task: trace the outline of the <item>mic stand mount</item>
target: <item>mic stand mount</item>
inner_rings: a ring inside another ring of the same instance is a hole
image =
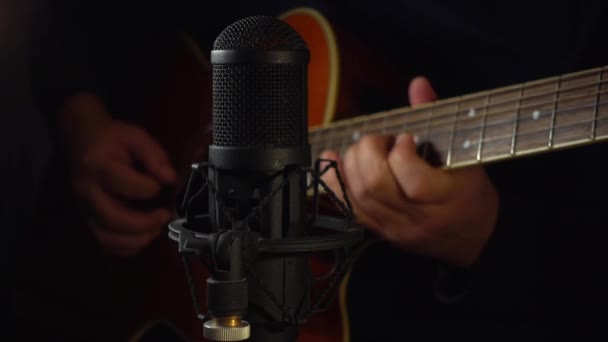
[[[248,339],[250,335],[250,324],[243,319],[248,309],[248,280],[255,281],[267,296],[282,312],[282,321],[273,322],[277,325],[295,326],[304,322],[314,313],[326,310],[335,297],[339,284],[350,264],[359,253],[356,247],[364,238],[363,229],[356,225],[351,205],[346,194],[343,203],[322,180],[321,175],[334,168],[344,194],[344,185],[334,160],[317,160],[314,170],[299,168],[290,172],[304,171],[311,175],[311,180],[308,189],[313,191],[313,213],[308,216],[308,226],[328,231],[329,234],[313,235],[276,239],[264,238],[258,233],[249,229],[248,219],[256,215],[249,215],[243,220],[232,222],[232,228],[205,233],[201,232],[201,228],[211,226],[208,214],[201,214],[200,203],[205,189],[212,186],[204,170],[214,166],[208,163],[194,164],[184,199],[185,217],[172,221],[169,225],[169,237],[178,243],[178,251],[182,255],[191,287],[193,299],[198,318],[204,322],[204,336],[215,341],[238,341]],[[252,271],[252,265],[259,257],[296,255],[333,250],[338,255],[341,251],[343,260],[340,265],[336,262],[330,273],[322,277],[330,284],[318,297],[316,303],[311,306],[301,305],[308,310],[297,310],[284,306]],[[200,304],[187,257],[193,257],[203,262],[211,275],[207,280],[207,315],[201,314]],[[339,217],[319,215],[319,190],[321,186],[328,194],[330,199],[345,217]],[[284,185],[286,181],[270,193],[251,213],[262,208]],[[324,169],[320,170],[320,162],[328,162]]]

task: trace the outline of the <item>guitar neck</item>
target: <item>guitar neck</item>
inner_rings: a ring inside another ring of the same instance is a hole
[[[414,108],[406,107],[336,122],[326,126],[312,129],[309,134],[314,161],[325,150],[333,150],[343,154],[348,146],[360,139],[365,134],[394,134],[410,133],[417,143],[430,143],[439,164],[445,168],[453,168],[561,149],[600,141],[608,139],[608,66],[583,71],[495,89],[428,103]]]

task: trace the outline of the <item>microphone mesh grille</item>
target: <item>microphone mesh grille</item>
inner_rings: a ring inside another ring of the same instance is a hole
[[[242,19],[232,24],[222,31],[215,41],[213,48],[215,50],[225,50],[254,49],[260,51],[283,50],[307,50],[307,46],[305,42],[293,28],[284,22],[276,18],[268,16],[254,16]]]
[[[213,137],[215,146],[243,148],[280,148],[308,145],[307,111],[307,65],[297,64],[244,63],[240,64],[213,64]],[[257,51],[307,50],[307,45],[295,30],[286,23],[274,17],[263,17],[259,16],[242,19],[227,27],[218,37],[214,45],[214,50],[231,50],[235,51],[253,49]]]
[[[238,65],[214,65],[213,80],[213,132],[214,144],[218,146],[233,147],[272,148],[296,146],[304,146],[307,142],[307,127],[303,110],[304,96],[306,92],[302,89],[306,75],[306,67],[301,65],[271,64],[242,64]]]

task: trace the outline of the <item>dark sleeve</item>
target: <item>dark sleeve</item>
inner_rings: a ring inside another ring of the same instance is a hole
[[[110,78],[118,55],[113,46],[116,42],[115,36],[120,29],[116,15],[111,9],[111,2],[105,3],[101,1],[64,1],[50,1],[38,11],[33,27],[31,49],[29,64],[31,89],[40,112],[44,115],[46,122],[52,126],[54,117],[67,97],[79,91],[89,91],[95,93],[101,93]]]
[[[538,275],[536,233],[541,226],[536,214],[539,207],[537,202],[533,204],[531,200],[503,191],[500,195],[500,206],[497,224],[493,233],[476,262],[470,270],[465,270],[443,264],[438,265],[434,291],[437,299],[441,302],[447,304],[460,304],[476,312],[522,313],[534,311]]]

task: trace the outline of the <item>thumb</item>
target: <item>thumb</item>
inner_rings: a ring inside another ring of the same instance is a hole
[[[124,135],[124,140],[130,152],[137,162],[140,162],[145,170],[150,173],[160,181],[167,184],[173,183],[176,179],[176,175],[169,158],[163,147],[148,133],[144,129],[134,126],[129,126],[128,132]]]
[[[411,81],[408,89],[410,104],[414,106],[427,102],[433,101],[437,99],[437,96],[428,79],[422,76],[418,76]]]

